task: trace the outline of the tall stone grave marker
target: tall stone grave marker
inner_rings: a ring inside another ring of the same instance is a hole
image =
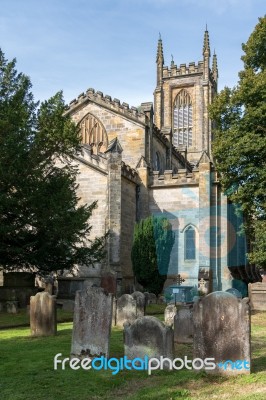
[[[132,323],[136,320],[137,316],[137,303],[135,299],[130,295],[128,294],[124,294],[119,298],[117,299],[116,312],[116,325],[120,327],[123,327],[124,323]]]
[[[142,293],[138,291],[136,291],[132,293],[132,297],[136,300],[137,312],[137,317],[141,317],[145,315],[145,306],[146,302],[145,295]]]
[[[51,295],[47,292],[40,292],[35,295],[30,297],[30,318],[31,336],[46,336],[55,335],[57,332],[56,304],[56,297]]]
[[[250,374],[250,309],[247,298],[242,300],[231,294],[226,292],[218,291],[208,295],[194,304],[193,310],[194,332],[194,359],[199,358],[203,360],[206,358],[215,358],[216,368],[213,370],[206,370],[207,373],[213,373],[223,375]]]
[[[163,323],[156,318],[151,316],[146,316],[139,318],[132,324],[125,324],[124,329],[124,345],[125,355],[128,359],[141,358],[143,359],[146,356],[159,359],[161,356],[173,359],[173,331],[170,327],[166,327]]]
[[[102,289],[97,287],[89,287],[89,288],[76,292],[74,314],[72,339],[71,356],[82,358],[87,357],[91,357],[103,355],[108,358],[109,354],[109,347],[112,319],[113,296]]]
[[[193,343],[193,319],[192,306],[185,306],[178,310],[174,318],[174,341],[178,343]]]

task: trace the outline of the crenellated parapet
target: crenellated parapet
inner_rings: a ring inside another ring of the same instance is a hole
[[[171,67],[165,66],[163,68],[163,78],[167,78],[180,76],[184,76],[194,74],[203,73],[203,61],[199,61],[197,65],[196,66],[195,62],[191,62],[187,65],[188,64],[182,64],[178,67],[174,64],[171,65]]]
[[[198,186],[199,182],[199,172],[200,171],[196,170],[191,173],[188,173],[186,169],[179,169],[177,173],[173,173],[173,171],[171,170],[165,170],[163,174],[159,175],[159,171],[153,171],[151,175],[150,173],[149,180],[149,186],[152,187],[164,187],[181,186],[194,185]]]
[[[92,153],[91,146],[89,145],[83,145],[80,153],[74,157],[74,158],[82,163],[87,165],[105,174],[107,174],[107,158],[105,153],[99,153],[96,155]]]
[[[122,161],[121,166],[121,172],[122,176],[133,182],[137,184],[140,182],[139,174],[138,173],[135,169],[130,167],[130,166],[126,164]]]
[[[86,92],[81,93],[78,97],[72,100],[66,108],[66,113],[72,113],[77,111],[77,109],[83,106],[90,101],[91,101],[99,105],[126,117],[145,124],[145,116],[143,112],[138,110],[136,107],[129,107],[129,104],[122,102],[118,99],[112,97],[108,95],[104,95],[100,90],[96,92],[93,88],[89,88]]]

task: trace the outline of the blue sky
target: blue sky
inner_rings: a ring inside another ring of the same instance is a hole
[[[258,21],[265,13],[265,0],[77,0],[0,0],[1,11],[0,16],[0,46],[8,59],[17,57],[17,69],[30,76],[36,100],[45,100],[54,94],[59,90],[63,90],[66,102],[68,102],[90,87],[135,106],[145,101],[152,101],[156,78],[156,67],[155,62],[158,37],[160,31],[163,41],[165,65],[170,64],[172,54],[177,65],[182,63],[197,62],[202,59],[203,34],[207,23],[210,36],[211,51],[215,48],[218,59],[219,75],[219,90],[226,85],[232,87],[237,83],[239,71],[242,67],[241,56],[242,52],[241,43],[246,42]]]

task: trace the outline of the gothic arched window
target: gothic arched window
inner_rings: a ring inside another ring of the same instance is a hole
[[[193,110],[192,106],[192,102],[190,97],[187,91],[183,90],[177,95],[174,104],[173,116],[174,118],[173,124],[174,128],[173,143],[175,147],[184,146],[188,147],[192,146],[192,130],[193,126],[192,115]]]
[[[156,152],[155,155],[154,170],[156,171],[160,171],[161,169],[161,161],[159,152]]]
[[[107,134],[103,125],[95,116],[91,114],[87,114],[79,124],[81,130],[82,142],[84,144],[89,144],[91,147],[92,153],[95,154],[106,151],[108,146],[108,139]]]
[[[185,230],[184,235],[184,249],[185,253],[184,256],[185,260],[195,260],[196,256],[196,238],[195,229],[191,226],[190,226]]]

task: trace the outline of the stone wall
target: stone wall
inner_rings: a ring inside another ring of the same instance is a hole
[[[79,186],[77,190],[77,194],[80,199],[80,204],[86,204],[90,205],[93,201],[97,200],[97,208],[93,212],[89,222],[92,227],[90,235],[90,240],[98,236],[102,236],[106,232],[107,200],[108,200],[107,195],[107,169],[106,164],[100,163],[100,166],[95,166],[92,162],[94,157],[87,156],[83,162],[79,162],[79,173],[77,177],[77,182]]]
[[[134,226],[136,221],[136,184],[123,177],[122,176],[121,189],[121,249],[121,267],[126,278],[126,285],[133,284],[134,280],[133,275],[131,259],[131,250],[133,239]]]
[[[100,96],[98,97],[89,96],[85,102],[72,108],[70,111],[73,119],[77,124],[89,113],[90,113],[100,120],[104,127],[107,133],[109,142],[117,137],[123,150],[123,161],[134,168],[137,164],[142,154],[145,157],[145,119],[143,114],[143,118],[132,115],[128,112],[124,112],[124,108],[119,113],[119,107],[112,107],[111,103],[107,101],[104,102]]]

